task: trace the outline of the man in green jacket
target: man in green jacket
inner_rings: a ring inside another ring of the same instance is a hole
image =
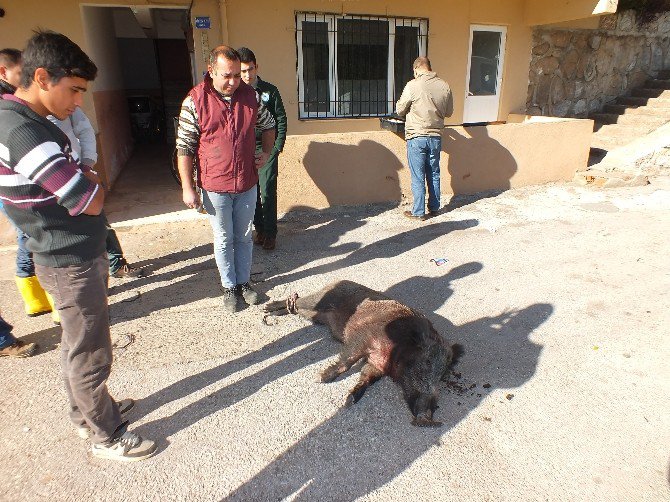
[[[276,123],[276,138],[274,147],[267,163],[259,169],[259,177],[257,203],[254,219],[255,234],[254,243],[260,245],[266,250],[271,250],[275,249],[277,230],[277,193],[278,155],[283,149],[285,143],[287,127],[287,117],[280,94],[276,86],[258,77],[258,67],[255,55],[250,49],[244,47],[237,49],[241,59],[241,75],[244,82],[254,87],[261,103],[269,110]],[[256,129],[256,149],[259,153],[261,146],[261,131]]]

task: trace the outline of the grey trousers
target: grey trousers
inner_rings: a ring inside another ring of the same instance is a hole
[[[61,350],[62,371],[70,406],[70,418],[77,427],[89,426],[92,432],[91,440],[96,443],[108,442],[122,422],[118,406],[108,392],[106,382],[111,372],[112,352],[107,297],[107,285],[109,270],[109,264],[106,254],[82,264],[59,268],[53,268],[36,265],[36,273],[42,286],[53,296],[56,308],[60,315],[62,329]]]

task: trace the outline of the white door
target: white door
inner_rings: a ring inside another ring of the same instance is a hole
[[[468,63],[463,123],[493,122],[498,120],[498,116],[506,35],[506,28],[498,26],[471,25],[470,34],[470,53]]]

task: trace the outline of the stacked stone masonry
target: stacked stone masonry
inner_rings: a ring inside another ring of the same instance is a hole
[[[663,13],[647,24],[639,24],[634,11],[625,11],[620,13],[601,17],[598,30],[535,28],[533,35],[533,44],[529,78],[529,87],[526,108],[528,114],[563,117],[584,117],[601,109],[604,105],[644,84],[650,78],[654,78],[661,69],[670,68],[670,13]]]

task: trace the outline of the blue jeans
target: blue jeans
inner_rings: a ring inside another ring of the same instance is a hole
[[[209,220],[213,230],[214,238],[214,256],[221,278],[221,283],[224,288],[232,288],[239,284],[247,283],[250,279],[253,248],[252,233],[252,224],[256,207],[257,187],[253,186],[250,190],[242,193],[223,193],[203,191],[203,205],[209,215]]]
[[[0,316],[0,349],[8,347],[16,342],[16,338],[11,334],[12,330],[12,326],[10,325]]]
[[[26,243],[29,236],[17,228],[17,244],[18,246],[16,258],[16,276],[22,278],[26,278],[35,276],[35,268],[31,252],[27,250]]]
[[[439,165],[441,146],[441,137],[433,136],[423,136],[407,140],[407,150],[408,160],[411,176],[411,187],[413,195],[413,202],[412,215],[422,217],[425,213],[425,195],[426,183],[428,187],[428,210],[434,212],[440,209],[440,169]]]
[[[17,245],[18,247],[16,259],[16,276],[22,278],[27,278],[35,275],[34,263],[32,259],[32,254],[27,249],[25,245],[28,238],[27,234],[24,233],[15,226],[17,233]],[[6,215],[2,201],[0,201],[0,211]],[[11,224],[14,226],[14,223],[7,217]]]

